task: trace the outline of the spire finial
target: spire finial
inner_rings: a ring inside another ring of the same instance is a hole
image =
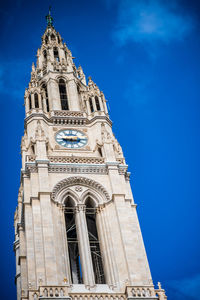
[[[51,6],[49,6],[49,12],[47,16],[46,17],[47,25],[48,27],[52,27],[53,25],[53,19],[51,15]]]

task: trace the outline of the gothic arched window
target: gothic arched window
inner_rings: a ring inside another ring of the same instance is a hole
[[[29,96],[29,108],[31,111],[32,107],[31,95],[31,93]]]
[[[54,59],[59,62],[59,54],[58,49],[59,48],[55,47],[53,48],[54,58]]]
[[[94,108],[93,105],[92,100],[93,99],[89,98],[89,102],[91,113],[94,112]]]
[[[56,38],[54,34],[51,34],[51,40],[54,41],[56,40]]]
[[[47,60],[47,51],[45,49],[43,52],[44,61],[46,62]]]
[[[48,44],[48,36],[46,36],[45,39],[45,43]]]
[[[49,111],[49,107],[48,94],[47,87],[45,83],[42,84],[42,90],[43,88],[45,92],[46,104],[46,109],[48,113]]]
[[[64,110],[69,110],[68,101],[66,89],[66,85],[64,80],[62,79],[60,79],[59,82],[59,89],[60,95],[61,105],[61,109]]]
[[[67,197],[67,199],[65,205],[65,220],[66,228],[67,240],[69,257],[71,274],[71,279],[73,284],[79,284],[83,283],[80,259],[78,243],[76,226],[75,219],[75,208],[73,202],[70,197]]]
[[[95,279],[95,283],[98,284],[105,284],[105,278],[104,274],[102,258],[101,253],[100,246],[97,229],[96,224],[96,209],[93,202],[89,196],[86,202],[86,218],[88,233],[90,248],[92,260],[93,268]]]
[[[97,111],[100,111],[101,110],[100,106],[99,99],[96,95],[95,97],[95,102]]]
[[[36,93],[34,94],[35,108],[39,108],[38,94]]]

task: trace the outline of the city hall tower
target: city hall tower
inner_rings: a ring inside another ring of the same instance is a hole
[[[47,27],[42,39],[41,47],[37,52],[37,63],[32,65],[31,78],[29,85],[25,92],[25,108],[26,112],[24,133],[21,144],[22,165],[21,176],[21,183],[18,196],[18,204],[15,214],[15,239],[17,300],[57,299],[80,300],[99,300],[156,299],[163,300],[167,299],[164,291],[158,283],[158,289],[154,288],[144,246],[129,180],[129,174],[122,150],[112,131],[112,123],[109,117],[106,101],[103,93],[90,77],[87,82],[82,67],[75,67],[72,54],[57,31],[53,26],[53,21],[50,12],[47,17]]]

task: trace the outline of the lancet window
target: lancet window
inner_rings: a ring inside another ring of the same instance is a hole
[[[76,226],[75,219],[75,208],[73,204],[73,201],[68,197],[65,204],[65,216],[66,230],[68,247],[69,259],[70,263],[71,279],[73,284],[79,284],[83,283],[82,276],[81,266],[78,243]]]
[[[59,62],[59,55],[58,48],[56,47],[54,47],[53,51],[54,55],[54,59]]]
[[[89,102],[91,113],[94,112],[94,108],[93,105],[92,100],[93,99],[89,98]]]
[[[100,106],[99,99],[96,95],[95,97],[95,102],[97,111],[100,111],[101,110]]]
[[[31,110],[32,109],[32,105],[31,94],[29,96],[29,109]]]
[[[39,108],[38,94],[36,93],[34,94],[35,108]]]
[[[56,40],[56,38],[54,34],[51,34],[51,40],[54,41]]]
[[[62,79],[60,79],[59,82],[59,89],[61,104],[61,109],[64,110],[69,110],[68,101],[66,89],[66,85],[64,80]]]
[[[47,60],[47,51],[45,49],[43,52],[44,61],[46,62]]]
[[[88,233],[89,242],[90,246],[90,249],[92,260],[93,269],[95,278],[95,283],[98,284],[105,284],[105,279],[103,265],[99,241],[97,228],[96,223],[96,209],[93,202],[89,196],[86,202],[86,218]]]
[[[49,107],[48,94],[47,87],[45,83],[43,83],[42,85],[42,89],[45,91],[46,105],[46,109],[48,113],[49,111]]]

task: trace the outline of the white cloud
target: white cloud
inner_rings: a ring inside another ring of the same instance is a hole
[[[114,29],[113,36],[114,40],[120,45],[123,45],[130,41],[134,42],[138,42],[142,43],[145,42],[161,41],[167,43],[171,41],[184,39],[182,38],[189,34],[194,26],[194,20],[189,15],[183,14],[178,4],[177,0],[170,1],[158,0],[119,0],[118,13],[117,23]],[[111,6],[113,2],[111,0],[110,4]]]

